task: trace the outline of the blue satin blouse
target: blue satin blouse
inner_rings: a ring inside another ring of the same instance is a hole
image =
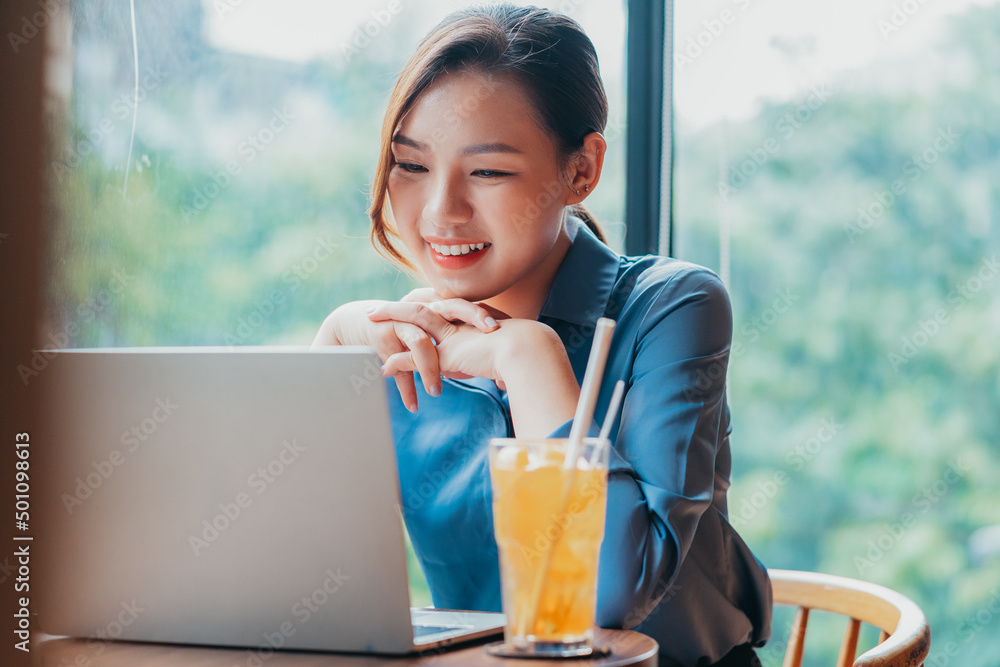
[[[600,241],[577,218],[569,218],[569,230],[573,239],[538,318],[561,337],[578,380],[582,382],[597,319],[606,316],[617,321],[595,413],[603,419],[616,381],[624,378],[627,389],[612,429],[606,529],[599,562],[597,620],[601,627],[636,629],[658,640],[662,666],[714,663],[739,643],[762,644],[770,635],[771,589],[766,571],[728,521],[727,492],[730,485],[730,419],[725,386],[732,332],[732,316],[727,292],[714,272],[670,257],[622,257]],[[430,397],[416,381],[420,408],[416,414],[407,412],[391,379],[387,383],[401,486],[404,519],[437,608],[501,611],[501,593],[497,547],[494,539],[487,451],[489,438],[514,436],[507,396],[490,379],[469,380],[444,380],[441,397]],[[565,423],[550,437],[568,437],[570,422]]]

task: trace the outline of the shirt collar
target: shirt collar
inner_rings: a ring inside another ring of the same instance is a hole
[[[620,258],[617,253],[598,239],[582,220],[574,216],[568,216],[567,223],[572,242],[558,270],[546,300],[539,314],[539,319],[554,318],[578,325],[594,324],[604,313],[612,291],[616,282],[620,265]]]

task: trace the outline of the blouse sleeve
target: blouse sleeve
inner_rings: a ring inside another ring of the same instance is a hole
[[[599,560],[597,623],[604,627],[631,627],[637,625],[669,590],[692,543],[700,519],[712,503],[715,484],[716,455],[729,423],[725,399],[725,382],[732,332],[732,316],[728,295],[720,280],[707,269],[694,268],[668,278],[637,309],[633,338],[617,340],[618,345],[633,345],[631,368],[625,368],[627,387],[609,467],[606,531]],[[565,435],[566,424],[552,436]],[[609,376],[604,384],[614,384]]]

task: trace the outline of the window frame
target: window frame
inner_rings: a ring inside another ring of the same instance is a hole
[[[626,223],[625,252],[629,255],[659,254],[670,255],[673,247],[672,200],[674,151],[672,110],[673,106],[673,0],[658,2],[632,0],[627,3],[627,72],[626,76],[627,122],[625,213]]]

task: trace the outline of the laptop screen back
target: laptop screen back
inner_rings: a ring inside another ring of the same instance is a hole
[[[376,355],[365,348],[330,348],[320,351],[267,348],[122,348],[58,352],[33,384],[43,397],[43,418],[36,441],[49,449],[42,482],[44,531],[37,546],[43,572],[40,626],[48,633],[184,643],[402,653],[412,647],[406,563],[399,510],[398,478],[383,381]]]

